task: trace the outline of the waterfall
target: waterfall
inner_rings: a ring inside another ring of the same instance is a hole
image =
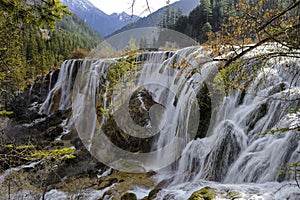
[[[211,62],[209,58],[205,57],[203,48],[186,48],[173,53],[163,52],[150,53],[137,57],[137,61],[145,60],[139,68],[136,76],[132,73],[122,77],[110,96],[110,102],[107,102],[107,89],[110,84],[106,77],[106,73],[118,60],[101,60],[95,61],[85,66],[88,63],[83,63],[78,73],[76,82],[73,93],[73,114],[76,128],[83,142],[92,155],[99,159],[101,162],[120,170],[132,172],[155,170],[168,166],[179,158],[184,147],[189,141],[194,139],[197,133],[198,125],[199,113],[196,94],[201,88],[201,83],[205,80],[209,73],[208,68],[203,67],[202,75],[199,73],[190,73],[201,64],[205,65]],[[100,123],[97,119],[97,94],[102,94],[103,103],[100,110],[108,110],[111,116],[113,116],[117,127],[124,133],[124,138],[135,137],[143,139],[155,136],[157,141],[152,144],[152,151],[149,153],[132,153],[124,150],[112,143],[104,133],[103,128],[106,121],[109,120],[105,114],[102,114]],[[129,107],[129,102],[134,92],[143,89],[150,93],[155,103],[147,112],[141,96],[137,95],[142,107],[148,114],[150,119],[145,127],[141,126],[135,123],[130,115]],[[137,169],[129,169],[124,166],[130,165],[127,163],[134,163],[131,165],[138,165]],[[189,59],[193,62],[188,61],[190,56],[198,59]],[[190,121],[195,119],[196,123]]]
[[[178,184],[185,181],[190,181],[204,179],[229,183],[239,183],[250,182],[263,183],[271,181],[280,181],[293,179],[294,174],[288,174],[288,169],[290,165],[299,161],[300,157],[299,153],[300,147],[299,143],[300,135],[296,130],[293,130],[281,133],[262,135],[266,130],[288,127],[293,127],[299,124],[298,114],[291,114],[286,112],[299,106],[299,100],[300,94],[298,78],[299,74],[291,73],[299,67],[296,59],[284,60],[271,60],[268,67],[263,68],[256,78],[245,91],[246,95],[242,97],[241,91],[236,91],[225,98],[223,104],[219,107],[217,116],[224,116],[213,129],[210,137],[192,141],[186,149],[179,163],[177,173],[172,184]],[[188,176],[182,175],[186,171],[194,172]],[[286,171],[286,174],[279,174],[280,170]],[[288,69],[284,66],[289,65]]]
[[[46,99],[40,108],[40,113],[45,114],[52,114],[50,113],[56,110],[66,110],[71,107],[71,97],[73,84],[76,74],[76,69],[77,71],[75,64],[79,61],[73,60],[68,60],[64,62],[61,66],[57,81],[52,89],[49,93]],[[53,72],[50,72],[50,80],[51,82],[52,80],[52,76]],[[50,81],[49,89],[50,89],[51,85]]]
[[[270,191],[272,184],[279,189],[281,181],[293,181],[295,174],[289,173],[289,167],[300,160],[300,133],[292,128],[300,125],[299,112],[291,113],[286,111],[296,109],[300,104],[300,86],[299,59],[282,57],[269,59],[266,63],[259,63],[261,67],[251,81],[241,83],[244,88],[233,91],[225,96],[214,87],[213,83],[217,70],[217,63],[210,58],[202,47],[192,47],[170,53],[164,52],[157,52],[144,54],[135,59],[142,62],[137,74],[132,73],[120,79],[117,87],[112,92],[108,89],[112,83],[106,78],[111,66],[120,61],[116,59],[107,59],[81,62],[79,69],[75,70],[76,61],[65,61],[62,65],[57,82],[42,106],[40,112],[49,114],[55,109],[69,109],[72,105],[74,122],[79,135],[87,149],[102,162],[116,169],[131,172],[142,172],[152,170],[158,171],[158,180],[169,179],[169,183],[159,195],[163,198],[165,194],[171,193],[179,199],[182,194],[189,195],[197,189],[206,184],[216,187],[225,187],[236,188],[240,184],[245,190],[250,191],[252,187],[246,184],[255,183],[263,187],[262,192]],[[155,136],[149,153],[133,153],[111,144],[108,137],[103,132],[103,127],[108,119],[108,115],[113,116],[117,126],[126,134],[134,137],[145,138]],[[143,88],[152,96],[154,104],[148,109],[143,96],[137,95],[142,111],[148,113],[149,117],[144,127],[139,126],[131,119],[128,105],[134,91]],[[211,96],[212,112],[210,123],[206,134],[199,137],[199,122],[205,113],[201,113],[197,100],[199,93],[206,83]],[[102,94],[101,109],[109,113],[103,114],[98,122],[97,105]],[[242,66],[245,70],[253,69],[257,62],[251,59]],[[288,127],[292,130],[277,133],[263,135],[267,131]],[[218,186],[209,181],[213,181],[224,185]],[[77,75],[74,82],[74,75],[75,71]],[[179,194],[176,190],[185,191]],[[198,180],[203,180],[200,185]]]
[[[184,199],[192,194],[192,192],[205,186],[210,186],[225,191],[233,190],[245,193],[244,198],[248,199],[255,198],[254,194],[262,194],[256,198],[271,199],[278,199],[287,198],[298,199],[300,195],[295,183],[295,170],[289,167],[300,161],[300,135],[298,130],[293,128],[300,125],[299,112],[287,112],[298,108],[300,104],[299,59],[295,58],[280,57],[268,60],[244,91],[236,90],[224,98],[223,103],[218,106],[216,117],[217,125],[213,126],[208,137],[191,141],[185,149],[178,163],[177,168],[173,173],[163,173],[158,178],[171,179],[170,184],[159,194],[157,198],[165,198],[169,196],[176,199]],[[275,130],[281,128],[291,128],[287,131],[264,135],[267,130]],[[255,59],[252,63],[247,63],[242,67],[246,70],[255,66]],[[253,187],[252,183],[256,183],[258,190]],[[206,182],[202,180],[214,181],[220,183]]]

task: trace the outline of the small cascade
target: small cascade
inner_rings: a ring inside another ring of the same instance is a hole
[[[47,76],[43,76],[42,79],[42,81],[39,93],[42,93],[43,89],[44,88],[46,84],[46,80]],[[48,90],[48,92],[49,92],[49,91]]]
[[[49,81],[48,94],[51,90],[52,86],[52,78],[55,71],[53,69],[49,74]]]
[[[45,114],[51,114],[53,111],[58,110],[66,110],[71,107],[71,101],[72,89],[74,81],[75,80],[78,66],[78,62],[82,62],[80,61],[72,60],[68,60],[63,63],[59,72],[58,79],[56,83],[49,93],[46,99],[43,104],[42,104],[40,109],[40,113]],[[50,81],[52,81],[52,71],[50,74]],[[50,83],[49,86],[49,90],[51,86],[51,84]]]
[[[29,89],[28,96],[31,96],[34,86],[34,83],[32,83]]]

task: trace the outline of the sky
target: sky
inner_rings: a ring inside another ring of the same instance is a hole
[[[89,1],[101,10],[107,14],[118,13],[125,12],[129,14],[132,14],[131,8],[132,2],[134,0],[89,0]],[[146,0],[135,0],[134,11],[133,15],[134,14],[140,16],[145,16],[149,14],[149,10],[145,11],[147,8]],[[150,9],[151,9],[151,13],[162,7],[166,5],[166,1],[164,0],[148,0]],[[171,3],[178,1],[179,0],[170,0],[170,4]]]

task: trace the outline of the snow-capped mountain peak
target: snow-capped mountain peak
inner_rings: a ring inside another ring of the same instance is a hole
[[[60,0],[63,4],[68,6],[69,10],[77,15],[87,23],[95,30],[103,36],[106,36],[123,27],[124,26],[137,20],[139,18],[136,16],[131,16],[124,12],[119,14],[115,13],[109,15],[105,13],[96,7],[88,0]]]

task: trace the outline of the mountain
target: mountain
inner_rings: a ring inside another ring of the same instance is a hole
[[[113,33],[112,35],[128,30],[136,28],[148,27],[160,25],[158,24],[161,23],[163,17],[166,11],[167,7],[166,5],[165,7],[161,8],[147,16],[139,19],[135,22],[127,25]],[[169,5],[171,10],[172,8],[175,12],[179,10],[184,15],[188,15],[200,2],[200,0],[181,0]]]
[[[124,12],[119,14],[115,13],[109,15],[100,10],[87,0],[61,0],[61,1],[64,5],[68,6],[69,10],[77,15],[93,28],[96,31],[103,36],[106,36],[123,27],[124,26],[137,20],[139,18],[136,16],[131,16]]]
[[[98,45],[103,39],[98,32],[97,32],[93,29],[85,22],[81,19],[75,14],[71,15],[73,16],[65,15],[64,15],[62,20],[57,22],[56,27],[69,33],[69,34],[76,35],[77,38],[81,40],[86,44],[86,48],[92,48]]]

